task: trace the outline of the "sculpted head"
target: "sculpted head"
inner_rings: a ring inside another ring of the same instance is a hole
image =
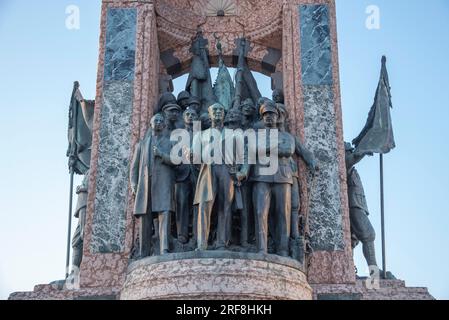
[[[270,100],[266,100],[263,104],[260,109],[260,115],[262,116],[265,127],[270,128],[272,129],[277,128],[279,115],[278,110],[275,103],[274,102]]]
[[[190,93],[186,91],[182,91],[178,96],[177,100],[177,104],[184,110],[187,108],[189,101],[190,97],[191,99]]]
[[[242,116],[240,110],[236,109],[233,109],[229,110],[226,116],[225,121],[226,126],[232,129],[237,129],[241,127],[242,121]]]
[[[180,106],[176,104],[168,104],[163,107],[163,112],[166,119],[170,122],[174,122],[178,121],[181,111],[182,111]]]
[[[219,103],[214,103],[214,104],[210,106],[208,110],[210,119],[213,123],[220,122],[220,121],[223,122],[225,117],[225,108]]]
[[[198,115],[195,109],[191,108],[188,108],[184,111],[183,116],[183,117],[185,125],[193,125],[193,122],[198,120]]]
[[[253,116],[257,111],[256,107],[252,99],[250,98],[249,98],[242,102],[241,109],[244,116]]]
[[[155,115],[154,115],[151,120],[151,128],[152,128],[154,132],[158,133],[163,131],[165,128],[165,119],[163,115],[159,113]]]
[[[188,108],[195,110],[199,115],[201,108],[201,102],[199,98],[195,97],[190,97],[188,101]]]
[[[210,128],[211,128],[211,121],[210,117],[208,113],[202,113],[199,119],[201,123],[202,130],[206,130]]]

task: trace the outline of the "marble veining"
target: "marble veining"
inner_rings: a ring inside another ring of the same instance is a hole
[[[311,196],[309,218],[312,245],[315,250],[335,251],[344,249],[344,243],[341,206],[341,191],[339,175],[338,152],[336,137],[336,126],[333,90],[331,86],[304,86],[303,90],[304,98],[305,126],[306,145],[310,150],[314,150],[315,155],[321,168],[314,179],[310,179],[308,185],[313,189],[308,192]]]
[[[117,80],[130,81],[134,80],[135,66],[136,40],[137,9],[109,8],[107,17],[105,53],[105,62],[104,69],[105,73],[104,80],[106,81]]]
[[[97,180],[96,184],[95,211],[93,222],[93,232],[91,244],[92,251],[96,253],[122,252],[124,248],[126,212],[128,197],[128,178],[130,150],[131,125],[133,92],[133,82],[113,81],[105,83],[101,116],[100,141]]]
[[[91,253],[118,253],[124,251],[124,247],[126,228],[126,212],[128,200],[128,183],[129,161],[131,150],[131,136],[134,93],[135,57],[136,47],[137,8],[109,8],[107,14],[104,72],[103,95],[101,106],[101,116],[98,168],[96,180],[95,201],[95,209],[92,226]]]
[[[330,34],[329,15],[328,5],[299,5],[300,19],[301,49],[302,79],[304,85],[330,85],[333,83],[332,70],[332,58]]]

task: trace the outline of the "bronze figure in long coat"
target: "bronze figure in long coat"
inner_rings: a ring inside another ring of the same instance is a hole
[[[149,254],[149,237],[153,232],[152,216],[159,219],[159,229],[160,251],[161,254],[167,253],[169,249],[168,245],[169,223],[171,213],[175,211],[175,203],[174,199],[175,185],[175,172],[170,158],[170,154],[172,145],[168,136],[164,134],[165,124],[165,119],[161,114],[157,114],[152,118],[151,123],[152,127],[148,132],[145,137],[137,146],[132,160],[130,177],[132,190],[136,197],[135,202],[134,214],[139,217],[143,217],[141,224],[140,246],[141,256],[145,256]]]

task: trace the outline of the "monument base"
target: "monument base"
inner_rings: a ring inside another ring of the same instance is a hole
[[[164,256],[153,257],[131,262],[128,268],[126,280],[122,288],[82,288],[78,290],[70,290],[57,284],[43,285],[36,286],[33,292],[18,292],[10,295],[9,300],[160,300],[164,299],[171,300],[434,300],[426,288],[414,288],[406,287],[405,282],[400,280],[381,280],[376,284],[361,279],[352,284],[329,284],[309,285],[302,265],[293,259],[270,255],[221,251],[199,251],[193,252],[169,254]]]
[[[9,300],[35,300],[39,301],[56,300],[117,300],[121,290],[117,288],[84,288],[77,290],[70,290],[62,288],[56,284],[49,284],[47,285],[38,285],[34,287],[34,291],[30,292],[19,292],[13,293],[9,296]]]
[[[312,290],[308,283],[301,264],[294,260],[276,256],[241,253],[208,251],[196,252],[169,255],[160,257],[153,257],[132,263],[129,267],[126,281],[120,295],[120,300],[157,300],[161,299],[182,300],[312,300]]]

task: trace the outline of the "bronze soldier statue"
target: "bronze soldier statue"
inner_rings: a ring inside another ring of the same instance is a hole
[[[203,36],[202,32],[198,31],[196,36],[192,43],[191,52],[193,55],[190,71],[186,86],[186,91],[190,93],[190,95],[200,99],[202,109],[200,115],[207,112],[208,106],[215,102],[210,72],[209,53],[207,47],[208,41]]]
[[[135,216],[142,219],[141,223],[140,242],[140,256],[143,257],[150,255],[151,243],[151,237],[154,228],[153,223],[153,217],[158,220],[158,230],[160,246],[160,254],[163,255],[169,252],[169,236],[170,216],[175,210],[174,192],[175,186],[175,175],[173,165],[170,159],[170,154],[172,145],[168,136],[164,134],[165,126],[165,118],[160,114],[156,114],[151,120],[151,128],[144,139],[137,145],[131,166],[131,187],[136,198],[134,212]]]
[[[72,258],[72,274],[80,268],[83,256],[84,232],[86,217],[88,190],[89,175],[91,155],[93,120],[95,105],[95,100],[85,100],[79,89],[79,83],[76,82],[74,94],[75,104],[71,104],[69,131],[69,149],[67,153],[69,157],[69,167],[73,169],[75,173],[85,175],[81,185],[77,187],[76,194],[78,195],[76,209],[74,215],[79,221],[72,240],[72,247],[73,251]]]
[[[375,252],[375,246],[374,242],[376,236],[375,231],[368,217],[369,213],[366,200],[363,186],[359,175],[355,167],[367,154],[358,154],[354,152],[354,149],[350,143],[345,143],[345,154],[347,173],[348,196],[350,211],[350,219],[352,239],[352,245],[354,249],[357,246],[359,242],[362,242],[363,248],[363,254],[370,269],[373,267],[377,268],[377,264]]]
[[[253,190],[253,203],[255,211],[256,227],[256,243],[258,252],[264,254],[268,253],[268,222],[271,204],[274,203],[273,209],[275,225],[275,230],[270,231],[273,233],[276,247],[276,253],[281,256],[289,256],[289,241],[291,229],[291,192],[293,181],[293,174],[290,160],[295,152],[295,140],[293,136],[286,132],[279,132],[277,150],[271,150],[268,144],[267,151],[272,152],[277,151],[278,163],[278,171],[273,175],[265,175],[261,174],[261,169],[265,166],[258,163],[255,167],[251,179],[254,183]],[[266,100],[261,107],[260,112],[267,131],[272,130],[277,130],[279,114],[274,102],[270,100]]]
[[[298,260],[302,261],[304,256],[304,230],[302,230],[305,222],[305,217],[300,216],[301,203],[299,177],[299,168],[296,160],[292,157],[290,160],[292,171],[292,176],[293,182],[292,186],[291,217],[291,249],[292,257]],[[308,150],[303,146],[298,137],[295,137],[295,155],[303,160],[310,170],[316,170],[318,169],[315,158],[312,152]],[[278,127],[281,132],[288,132],[288,121],[289,115],[285,105],[282,103],[277,103],[276,106],[278,110],[279,114]],[[272,94],[275,98],[275,93]]]

